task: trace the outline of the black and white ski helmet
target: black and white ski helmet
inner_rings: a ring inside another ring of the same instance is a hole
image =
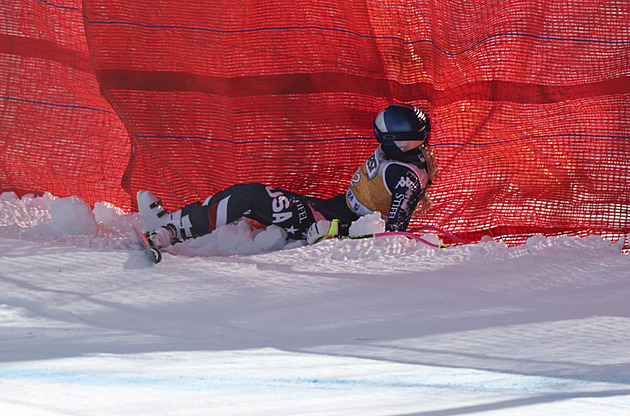
[[[427,143],[428,136],[430,129],[430,123],[428,118],[423,111],[411,105],[405,104],[391,104],[379,112],[374,121],[374,133],[382,148],[386,156],[394,158],[404,153],[417,148]]]

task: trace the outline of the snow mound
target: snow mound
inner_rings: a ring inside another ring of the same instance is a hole
[[[359,236],[363,235],[381,233],[385,231],[385,222],[379,212],[375,212],[360,218],[356,221],[352,223],[349,229],[349,236]]]
[[[251,255],[271,251],[294,247],[296,242],[287,242],[287,232],[281,228],[273,225],[264,229],[253,229],[247,221],[240,221],[233,224],[228,224],[219,228],[207,235],[198,238],[185,241],[167,248],[165,251],[178,255],[191,256],[227,256],[236,254],[241,255]],[[303,242],[299,242],[300,247]]]
[[[58,199],[52,202],[51,207],[51,217],[56,228],[70,234],[76,235],[87,234],[92,234],[96,228],[97,223],[89,205],[77,196],[73,196],[66,198]]]
[[[71,246],[106,249],[139,249],[131,226],[142,229],[143,218],[137,213],[126,213],[108,202],[97,202],[92,210],[78,195],[60,199],[47,192],[40,196],[29,194],[19,198],[13,191],[0,194],[0,232],[7,236],[63,244]],[[276,226],[259,229],[252,227],[248,221],[244,220],[224,226],[205,236],[168,247],[165,251],[171,254],[190,257],[199,256],[209,256],[254,255],[300,248],[307,244],[303,241],[288,240],[286,231]],[[390,236],[375,239],[357,240],[327,240],[309,248],[308,256],[321,256],[329,260],[341,261],[408,256],[437,256],[435,250],[421,242],[417,242],[401,236]],[[477,260],[513,255],[520,250],[541,250],[553,244],[586,244],[587,239],[548,239],[541,236],[533,236],[521,247],[508,250],[504,243],[486,239],[480,243],[460,247],[455,251],[449,251],[439,254],[442,262],[451,257],[460,259]],[[385,223],[379,212],[362,217],[350,226],[350,236],[356,236],[380,233],[385,230]],[[623,240],[613,243],[593,235],[588,240],[590,245],[618,252],[622,250]],[[429,232],[421,237],[434,245],[442,242],[438,235]]]

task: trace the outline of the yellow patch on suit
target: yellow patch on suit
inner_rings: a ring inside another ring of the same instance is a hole
[[[392,200],[392,191],[388,187],[385,178],[385,169],[392,164],[398,164],[407,167],[414,172],[420,181],[424,190],[429,179],[426,171],[420,169],[414,165],[390,159],[386,159],[380,145],[375,151],[357,171],[351,180],[350,187],[346,194],[346,201],[351,210],[355,212],[358,216],[363,216],[377,211],[384,215],[389,213]]]

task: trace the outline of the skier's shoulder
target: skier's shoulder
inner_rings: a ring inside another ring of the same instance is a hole
[[[396,181],[402,177],[408,177],[412,180],[417,181],[422,181],[423,177],[427,176],[426,170],[423,164],[419,163],[389,159],[384,163],[383,170],[383,176],[388,183],[392,180]]]

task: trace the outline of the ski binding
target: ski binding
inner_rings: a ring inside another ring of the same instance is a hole
[[[138,230],[134,227],[132,227],[140,244],[145,252],[146,252],[151,261],[156,264],[160,262],[162,257],[161,250],[150,242],[146,235]]]

